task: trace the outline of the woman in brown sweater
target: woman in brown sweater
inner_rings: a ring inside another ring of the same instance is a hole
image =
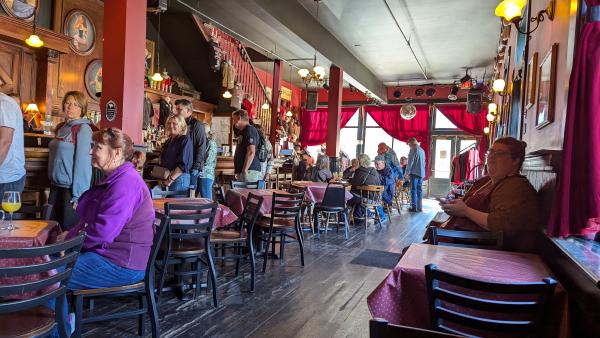
[[[526,178],[519,174],[525,155],[526,143],[511,137],[497,139],[487,153],[488,175],[478,180],[462,199],[452,200],[441,204],[442,209],[452,217],[445,223],[439,226],[448,229],[479,231],[503,231],[509,235],[519,232],[534,231],[538,226],[538,201],[536,191]]]

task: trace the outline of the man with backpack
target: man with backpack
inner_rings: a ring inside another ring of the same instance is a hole
[[[256,182],[263,179],[259,157],[260,136],[255,127],[250,124],[249,119],[248,112],[242,109],[233,112],[233,119],[234,127],[239,130],[239,136],[234,156],[234,172],[238,181],[249,182]]]
[[[274,161],[273,152],[273,148],[269,140],[265,137],[263,129],[261,125],[255,125],[260,137],[260,143],[258,153],[258,157],[261,164],[261,173],[265,182],[269,182],[270,178],[270,174],[272,170]]]

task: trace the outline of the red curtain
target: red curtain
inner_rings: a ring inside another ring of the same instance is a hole
[[[327,122],[328,116],[328,107],[320,107],[315,111],[309,111],[303,110],[301,118],[302,122],[301,129],[301,143],[303,147],[319,145],[326,143],[328,128]],[[359,109],[356,107],[341,107],[340,128],[344,128],[348,122]]]
[[[366,111],[385,132],[398,140],[406,142],[409,138],[414,137],[420,142],[421,146],[425,152],[426,174],[426,179],[429,175],[430,171],[430,163],[429,159],[430,147],[430,128],[429,107],[426,105],[416,105],[417,111],[416,115],[413,119],[407,120],[401,117],[400,112],[400,105],[388,105],[384,106],[369,106],[365,107]]]
[[[596,18],[592,14],[590,22],[586,23],[580,33],[571,71],[563,146],[562,168],[559,175],[558,186],[555,196],[555,202],[548,228],[549,236],[567,236],[571,234],[584,234],[590,231],[600,223],[600,152],[598,148],[600,140],[600,82],[600,15],[596,6],[600,6],[600,0],[586,0],[590,13],[596,11]]]
[[[442,105],[436,105],[436,108],[454,124],[460,129],[467,133],[479,136],[481,136],[478,148],[480,163],[485,163],[485,154],[488,149],[488,138],[483,129],[487,126],[488,123],[486,118],[487,114],[487,108],[482,109],[482,111],[477,114],[472,114],[467,112],[467,108],[465,104],[446,104]]]

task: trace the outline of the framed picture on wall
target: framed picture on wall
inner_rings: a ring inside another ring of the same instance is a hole
[[[556,66],[558,45],[556,42],[540,63],[537,76],[537,99],[536,122],[536,128],[540,129],[549,124],[552,123],[554,117],[556,84]]]
[[[35,12],[36,0],[0,0],[0,4],[2,7],[9,15],[22,20],[31,21]]]
[[[83,55],[88,55],[94,50],[96,39],[96,29],[90,17],[84,11],[76,9],[67,14],[63,28],[63,33],[68,36],[73,38],[70,44],[72,50],[78,54]]]
[[[84,78],[85,82],[85,86],[88,93],[94,100],[98,100],[102,92],[102,60],[96,59],[91,61],[88,65],[86,69]]]
[[[537,74],[538,58],[538,54],[536,51],[528,62],[525,99],[526,99],[526,109],[528,109],[534,105],[536,101]]]
[[[145,73],[150,76],[155,73],[154,72],[154,62],[155,46],[155,42],[147,39],[146,41],[145,52]]]

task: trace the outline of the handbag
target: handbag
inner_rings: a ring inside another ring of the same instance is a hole
[[[150,174],[151,177],[157,179],[162,180],[167,180],[170,174],[170,170],[164,167],[157,165],[155,165],[152,170]]]

